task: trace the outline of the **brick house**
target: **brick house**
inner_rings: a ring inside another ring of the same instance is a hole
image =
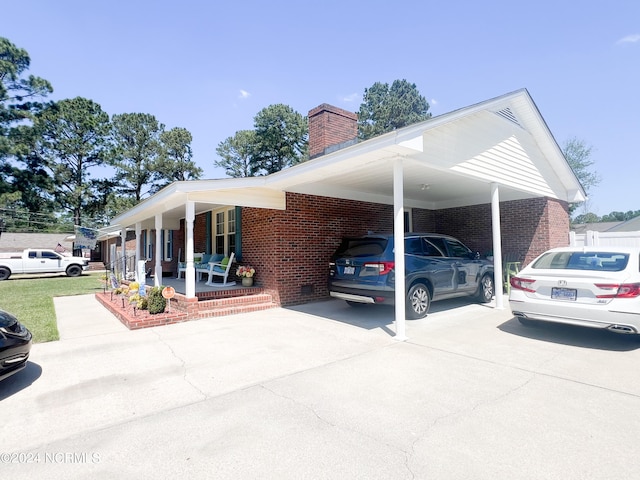
[[[235,254],[240,263],[256,267],[256,282],[272,295],[277,305],[293,305],[327,297],[328,260],[343,236],[364,234],[369,231],[386,232],[418,231],[451,234],[482,254],[494,253],[496,271],[501,271],[503,258],[515,258],[526,263],[549,248],[568,244],[569,226],[568,204],[585,200],[585,194],[528,92],[523,89],[361,142],[357,142],[357,115],[325,103],[309,111],[309,161],[269,176],[176,182],[114,219],[111,229],[129,233],[127,250],[136,252],[137,258],[148,259],[158,285],[163,275],[175,275],[178,261],[187,261],[185,297],[195,298],[194,252]],[[497,288],[496,305],[502,309],[502,292]]]

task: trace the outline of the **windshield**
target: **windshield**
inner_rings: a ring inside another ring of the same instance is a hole
[[[539,258],[531,267],[535,269],[562,269],[585,270],[612,271],[621,271],[625,269],[628,263],[629,255],[624,253],[610,252],[548,252]]]

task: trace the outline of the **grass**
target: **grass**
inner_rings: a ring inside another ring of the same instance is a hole
[[[53,298],[59,296],[79,295],[96,293],[103,290],[103,284],[101,280],[104,276],[103,271],[94,273],[84,274],[78,277],[25,275],[12,277],[8,280],[0,282],[0,308],[13,314],[32,332],[34,343],[54,341],[59,339],[59,335]]]

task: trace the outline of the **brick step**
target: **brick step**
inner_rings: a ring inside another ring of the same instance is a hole
[[[273,302],[266,302],[264,303],[240,304],[205,310],[201,309],[198,312],[198,318],[205,318],[216,317],[260,311],[277,307]]]
[[[208,300],[200,300],[198,303],[200,310],[215,310],[225,308],[230,308],[240,306],[244,306],[260,304],[273,304],[273,299],[271,295],[267,293],[261,293],[259,294],[238,296]]]

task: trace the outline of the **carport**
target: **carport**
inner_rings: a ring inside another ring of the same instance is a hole
[[[186,297],[195,297],[193,226],[195,216],[219,206],[229,205],[286,210],[286,192],[393,205],[396,269],[404,271],[404,208],[435,210],[490,203],[495,272],[502,272],[500,202],[545,197],[568,203],[585,201],[585,193],[566,160],[528,92],[523,89],[409,126],[367,141],[343,148],[277,173],[264,177],[182,182],[176,182],[113,220],[112,227],[120,229],[123,235],[127,228],[135,228],[137,238],[143,228],[155,229],[159,245],[161,229],[178,229],[181,218],[186,220]],[[397,275],[395,326],[397,340],[406,339],[405,316],[404,276]],[[156,282],[161,279],[161,257],[156,250],[155,262]],[[496,309],[504,308],[502,288],[496,288]]]

